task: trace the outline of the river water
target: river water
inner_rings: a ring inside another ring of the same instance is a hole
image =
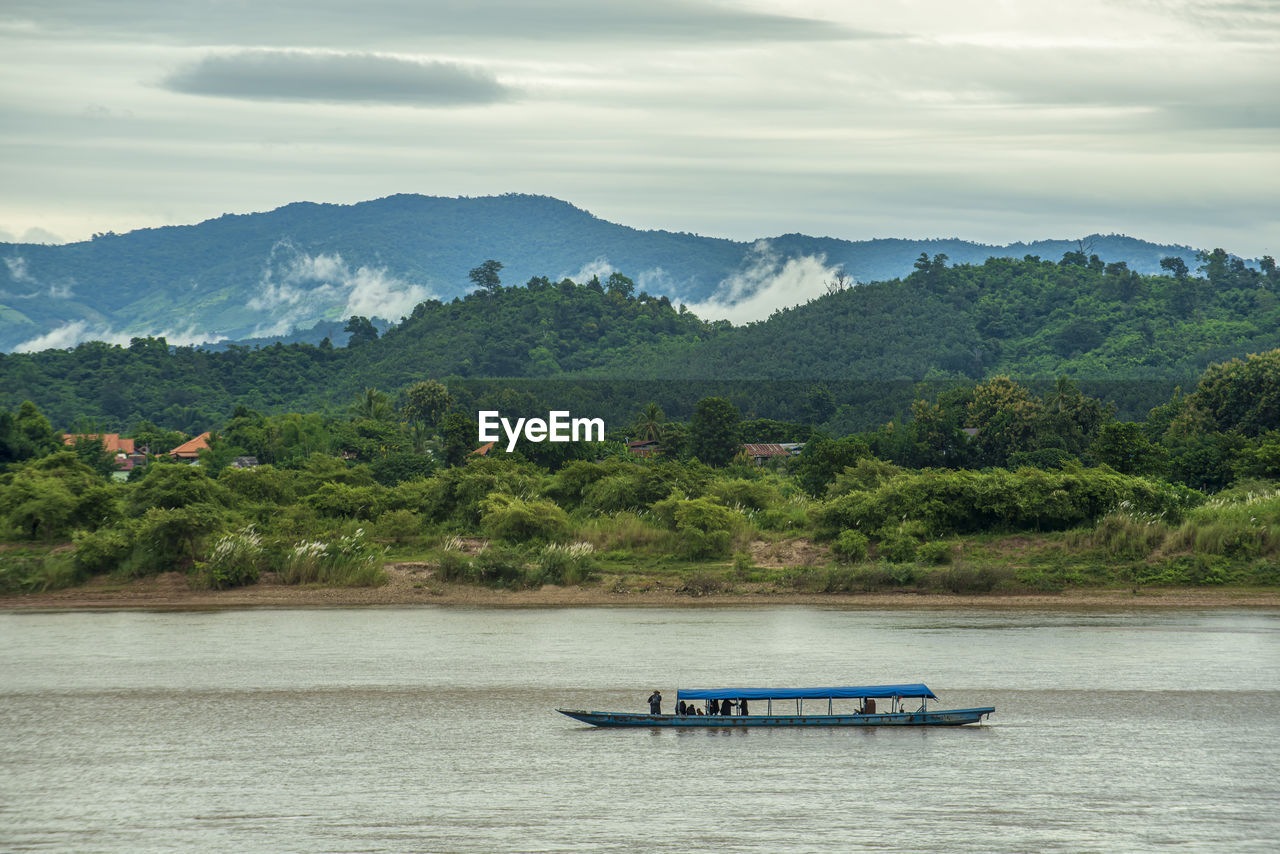
[[[0,850],[93,852],[710,851],[1277,851],[1280,847],[1280,617],[1275,611],[1077,612],[1070,611],[742,609],[490,609],[390,609],[0,614]],[[677,687],[757,687],[887,683],[925,681],[940,697],[939,707],[996,706],[988,725],[950,729],[594,730],[555,713],[560,707],[639,710],[654,687],[672,701]]]

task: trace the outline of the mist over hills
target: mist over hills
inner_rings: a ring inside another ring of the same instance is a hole
[[[90,339],[126,343],[133,336],[164,336],[172,343],[321,338],[351,314],[398,320],[425,299],[451,299],[473,290],[466,273],[488,258],[503,262],[502,281],[511,286],[538,276],[582,281],[617,270],[634,279],[638,290],[686,303],[703,317],[748,322],[821,294],[837,267],[861,283],[907,275],[921,252],[947,255],[953,263],[980,263],[991,256],[1057,258],[1081,245],[1074,238],[991,246],[956,239],[856,241],[792,234],[745,242],[664,231],[644,231],[609,222],[550,196],[511,195],[462,199],[403,194],[351,205],[294,203],[269,212],[224,216],[193,225],[101,234],[88,241],[65,245],[0,243],[0,351],[65,348]],[[1156,273],[1161,257],[1178,256],[1195,269],[1195,250],[1113,235],[1084,237],[1083,244],[1106,261],[1125,261],[1135,272]],[[302,331],[322,323],[311,336]]]

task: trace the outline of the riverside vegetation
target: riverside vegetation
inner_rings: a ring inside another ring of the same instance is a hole
[[[126,348],[87,344],[65,353],[4,356],[0,374],[33,380],[57,365],[47,398],[64,408],[106,370],[145,366],[147,408],[127,431],[153,455],[123,483],[112,479],[113,462],[92,437],[67,447],[35,401],[0,413],[0,590],[45,591],[104,574],[127,579],[184,569],[195,585],[217,589],[250,584],[267,573],[288,584],[378,585],[388,559],[426,563],[433,584],[468,583],[511,588],[597,583],[619,591],[665,588],[696,595],[734,590],[832,592],[891,590],[975,592],[1190,585],[1275,586],[1280,583],[1280,350],[1209,365],[1188,392],[1165,393],[1140,420],[1120,419],[1115,405],[1068,379],[1018,381],[1005,374],[899,386],[909,395],[902,409],[872,429],[840,430],[857,402],[839,400],[825,382],[757,383],[737,400],[698,396],[698,384],[662,383],[680,418],[645,396],[654,383],[487,380],[438,374],[446,381],[413,379],[391,395],[366,386],[339,409],[294,412],[235,405],[195,467],[166,461],[164,452],[182,442],[191,410],[176,403],[188,382],[248,381],[262,371],[251,398],[260,404],[304,382],[295,371],[304,361],[320,383],[334,365],[407,378],[406,352],[449,357],[448,316],[472,336],[553,310],[572,320],[546,328],[528,357],[600,368],[630,352],[644,365],[662,341],[679,349],[733,339],[666,302],[634,296],[626,276],[587,286],[543,282],[504,290],[496,262],[473,271],[482,291],[462,302],[428,305],[382,339],[363,317],[347,322],[354,339],[347,350],[287,346],[210,355],[140,339]],[[1176,303],[1185,320],[1154,332],[1157,341],[1199,322],[1225,342],[1229,329],[1207,318],[1240,300],[1177,268],[1170,277],[1141,277],[1068,257],[1061,263],[988,261],[991,270],[1026,274],[992,315],[1007,337],[1057,281],[1098,287],[1123,306],[1109,323],[1124,334],[1142,325],[1142,304]],[[621,410],[631,394],[629,415],[604,443],[521,444],[513,454],[475,455],[477,408],[534,414],[561,393]],[[916,275],[895,286],[960,301],[963,287],[985,288],[981,271],[923,257]],[[1236,280],[1260,318],[1275,310],[1273,264],[1258,273],[1228,262],[1206,255],[1209,274]],[[758,466],[744,453],[743,442],[805,442],[803,453]],[[116,425],[98,409],[68,427],[90,437]],[[1105,337],[1079,359],[1119,358],[1125,347]],[[626,438],[652,440],[663,453],[640,460],[627,449]],[[1081,347],[1068,325],[1047,338],[1050,347]],[[477,354],[500,359],[507,350],[475,339]],[[1250,324],[1242,341],[1264,340],[1265,327]],[[569,329],[598,343],[572,349]],[[1164,366],[1191,364],[1170,350]],[[244,455],[256,458],[256,468],[231,465]],[[584,331],[594,317],[612,328]],[[745,330],[763,336],[768,323]]]
[[[0,447],[16,458],[1,479],[0,590],[38,593],[104,574],[126,579],[185,569],[195,586],[218,589],[254,583],[268,571],[284,584],[377,585],[385,581],[385,560],[426,562],[435,584],[468,583],[510,588],[602,584],[617,592],[663,588],[695,595],[735,591],[851,592],[889,590],[975,592],[1059,591],[1070,588],[1208,585],[1273,586],[1280,584],[1280,435],[1241,427],[1267,406],[1280,371],[1279,352],[1211,368],[1194,392],[1171,401],[1144,424],[1114,423],[1103,405],[1063,383],[1050,398],[1039,398],[1002,376],[937,402],[920,401],[914,421],[839,439],[812,433],[802,454],[760,467],[740,452],[742,429],[767,429],[739,419],[730,403],[704,399],[688,424],[667,422],[654,405],[641,410],[633,427],[683,450],[669,459],[634,459],[621,442],[569,445],[566,458],[537,463],[517,453],[480,456],[463,452],[449,465],[450,441],[372,389],[344,421],[238,412],[196,466],[155,460],[122,483],[108,479],[111,463],[94,439],[66,448],[33,404],[0,416]],[[347,436],[400,436],[406,449],[355,462],[332,454]],[[436,383],[422,383],[407,399],[437,399],[449,427],[448,392]],[[930,455],[967,461],[973,467],[912,466]],[[248,469],[229,466],[230,457],[255,450],[264,463]],[[956,425],[966,418],[984,425],[972,439]],[[1213,431],[1214,417],[1239,418],[1228,432]],[[414,434],[429,434],[420,453],[412,452]],[[1212,496],[1188,483],[1218,486]],[[1229,400],[1231,415],[1214,408]]]

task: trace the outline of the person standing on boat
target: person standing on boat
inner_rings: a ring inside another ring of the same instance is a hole
[[[648,701],[650,709],[650,714],[656,715],[661,714],[661,703],[662,697],[659,691],[656,688],[648,698]]]

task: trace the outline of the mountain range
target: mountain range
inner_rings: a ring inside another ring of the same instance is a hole
[[[327,335],[340,344],[342,320],[354,315],[397,321],[425,299],[450,299],[475,289],[467,273],[489,258],[501,261],[504,284],[519,284],[538,276],[583,282],[618,271],[634,279],[638,290],[686,303],[703,317],[746,321],[762,319],[776,309],[820,295],[839,269],[859,283],[908,275],[920,254],[946,254],[953,263],[980,263],[989,257],[1039,256],[1054,261],[1080,247],[1108,262],[1125,261],[1134,272],[1157,273],[1162,257],[1177,256],[1194,270],[1197,251],[1187,246],[1160,245],[1115,234],[994,246],[955,239],[879,239],[858,241],[788,234],[747,242],[658,230],[640,230],[612,223],[552,197],[512,194],[478,199],[398,195],[351,205],[295,203],[265,213],[229,214],[197,224],[98,234],[88,241],[63,245],[0,243],[0,351],[64,348],[89,339],[123,343],[136,336],[164,336],[172,343],[293,340],[317,342]]]

